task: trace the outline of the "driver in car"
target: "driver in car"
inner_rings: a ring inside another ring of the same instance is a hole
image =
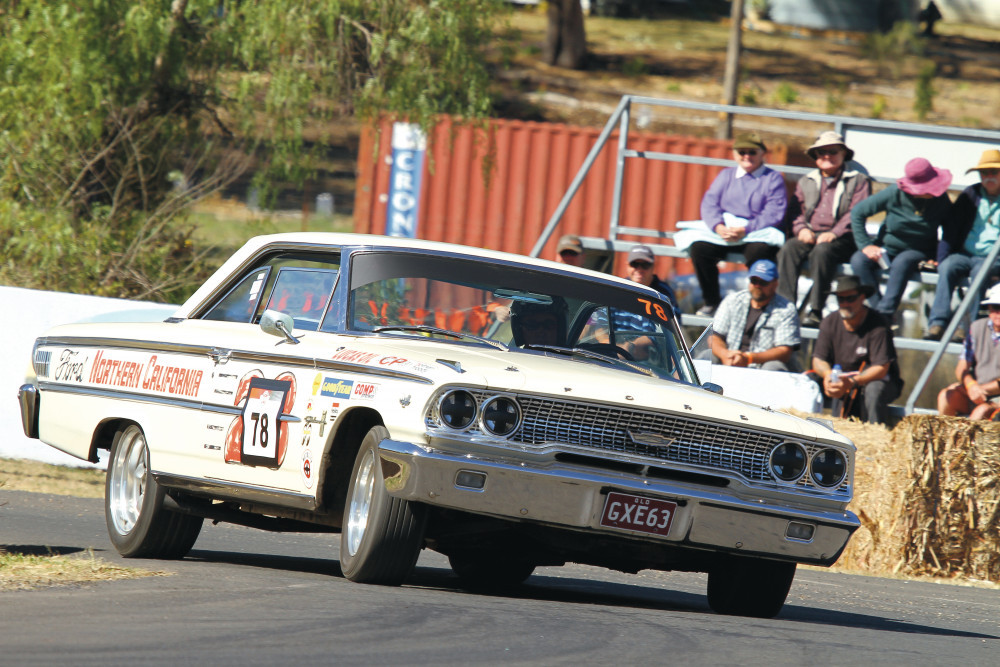
[[[554,297],[552,303],[540,303],[516,301],[510,306],[510,320],[514,343],[519,346],[534,345],[564,346],[566,337],[566,315],[567,307],[565,301],[559,297]]]

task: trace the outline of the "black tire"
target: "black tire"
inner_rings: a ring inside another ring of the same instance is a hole
[[[536,567],[534,563],[500,555],[477,552],[456,552],[448,556],[451,567],[460,580],[462,587],[472,590],[497,590],[519,585],[531,576]]]
[[[392,497],[386,492],[378,452],[378,444],[390,435],[383,426],[374,426],[364,437],[353,467],[341,532],[340,563],[344,576],[353,582],[386,585],[400,585],[412,571],[423,544],[426,508],[418,504]]]
[[[797,564],[744,557],[731,557],[718,565],[708,574],[708,605],[717,613],[731,615],[766,618],[774,617],[782,610],[795,574]]]
[[[149,469],[149,452],[143,432],[136,424],[121,427],[115,434],[110,452],[105,491],[105,509],[108,532],[115,549],[124,557],[172,559],[182,558],[190,551],[198,537],[203,522],[202,518],[178,513],[163,508],[165,490],[157,484]]]

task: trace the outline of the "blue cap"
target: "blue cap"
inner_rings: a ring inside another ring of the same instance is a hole
[[[762,259],[755,262],[751,267],[749,273],[749,278],[756,277],[768,282],[778,279],[778,273],[776,264],[772,261],[767,259]]]

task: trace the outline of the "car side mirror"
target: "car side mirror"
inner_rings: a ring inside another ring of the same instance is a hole
[[[267,334],[283,338],[287,341],[293,344],[298,344],[300,341],[291,334],[294,324],[293,318],[289,315],[275,310],[265,310],[260,319],[260,328]]]
[[[717,384],[709,382],[702,383],[702,388],[706,390],[719,395],[723,395],[723,387]]]

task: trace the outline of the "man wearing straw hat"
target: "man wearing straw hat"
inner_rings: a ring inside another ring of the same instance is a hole
[[[941,415],[968,415],[970,419],[990,419],[997,411],[997,404],[989,400],[1000,395],[1000,317],[1000,285],[995,285],[988,291],[982,303],[987,309],[987,317],[974,321],[964,343],[964,351],[956,366],[957,382],[940,391],[938,397],[938,410]]]
[[[925,336],[926,340],[940,340],[952,315],[951,304],[953,290],[967,279],[979,272],[991,248],[1000,238],[1000,150],[992,149],[983,152],[978,164],[966,172],[979,171],[980,183],[969,186],[960,194],[951,208],[949,223],[943,229],[942,239],[938,247],[939,278]],[[991,276],[996,277],[1000,272],[1000,258],[990,268]],[[980,301],[991,282],[988,278],[981,286],[978,295]]]
[[[794,198],[790,203],[797,212],[792,221],[792,235],[779,252],[777,261],[779,273],[778,294],[797,304],[797,283],[802,266],[808,261],[813,286],[808,297],[808,309],[801,321],[802,326],[817,327],[821,321],[823,308],[829,294],[830,283],[836,275],[839,265],[849,261],[856,249],[851,227],[850,213],[853,208],[871,194],[871,180],[851,162],[855,152],[847,147],[842,136],[835,131],[824,131],[806,151],[807,155],[814,160],[817,168],[804,175],[797,183]]]

